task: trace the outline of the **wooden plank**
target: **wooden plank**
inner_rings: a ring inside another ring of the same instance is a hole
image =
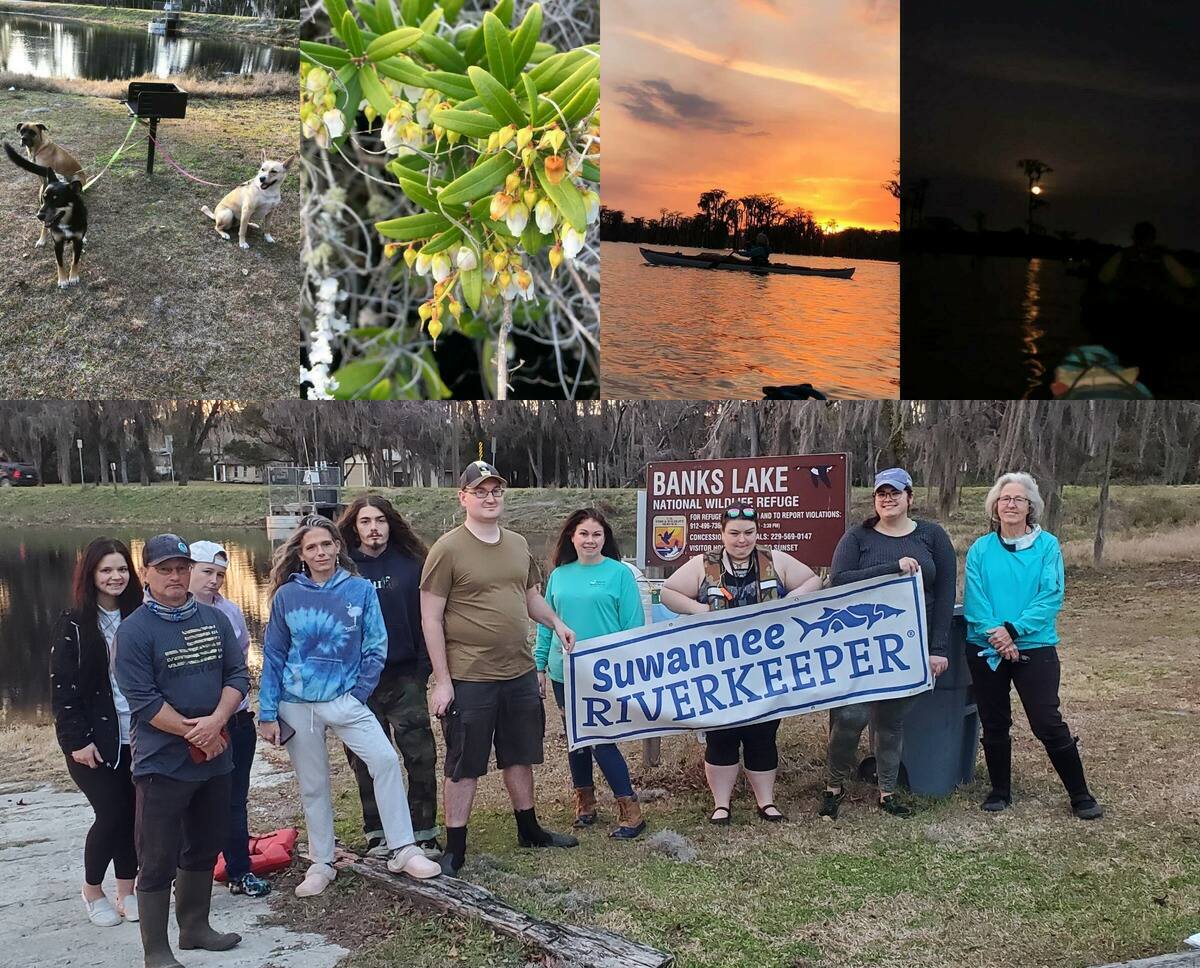
[[[459,916],[475,918],[500,933],[540,949],[548,958],[547,965],[563,968],[671,968],[675,958],[670,954],[601,929],[589,928],[539,919],[511,907],[485,889],[456,878],[441,876],[425,881],[389,873],[383,860],[363,857],[348,868],[417,906]]]
[[[1200,968],[1200,951],[1193,951],[1166,955],[1122,963],[1117,963],[1103,966],[1099,968]]]

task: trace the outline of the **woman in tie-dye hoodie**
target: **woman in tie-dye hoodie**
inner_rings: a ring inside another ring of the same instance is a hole
[[[267,742],[280,743],[280,720],[296,731],[286,744],[299,783],[313,863],[296,891],[299,897],[319,894],[336,878],[333,814],[325,734],[329,728],[369,767],[390,851],[389,870],[417,877],[434,877],[441,870],[416,847],[397,753],[365,703],[378,682],[386,656],[387,634],[374,585],[357,575],[333,521],[311,515],[277,552],[271,578],[272,608],[263,643],[263,666],[260,687],[260,731]]]

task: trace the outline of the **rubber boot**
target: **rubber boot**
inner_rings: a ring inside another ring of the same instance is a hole
[[[1047,750],[1051,762],[1059,776],[1070,798],[1071,808],[1076,817],[1083,820],[1091,820],[1103,817],[1103,811],[1087,787],[1083,765],[1077,748],[1078,740],[1076,737],[1068,746],[1055,750]]]
[[[223,933],[215,931],[209,924],[213,877],[213,871],[189,871],[178,868],[175,881],[176,901],[176,917],[179,928],[179,948],[184,949],[201,949],[215,951],[229,950],[240,942],[241,936],[236,933]]]
[[[635,839],[647,829],[636,793],[628,797],[620,796],[616,798],[619,814],[619,827],[610,833],[610,837],[617,839]]]
[[[167,889],[151,892],[136,891],[139,911],[139,927],[144,955],[144,968],[184,968],[174,957],[167,935],[167,925],[171,891]]]
[[[1011,806],[1011,739],[1007,737],[1001,740],[988,740],[983,742],[984,755],[992,788],[990,793],[981,806],[985,812],[1000,812]]]
[[[596,820],[596,803],[594,786],[576,787],[574,791],[575,819],[573,826],[577,828],[584,828],[592,826]]]

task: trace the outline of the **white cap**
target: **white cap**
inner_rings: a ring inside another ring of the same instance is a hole
[[[211,541],[199,541],[190,544],[190,552],[193,562],[201,564],[213,564],[223,567],[228,567],[229,559],[226,550],[220,545]]]

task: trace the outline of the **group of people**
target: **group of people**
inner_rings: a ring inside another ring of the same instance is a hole
[[[236,605],[220,594],[229,557],[220,544],[159,534],[144,543],[140,581],[126,545],[102,538],[87,546],[76,569],[73,610],[65,612],[50,655],[56,730],[70,774],[96,811],[85,845],[83,903],[95,925],[139,922],[147,968],[177,967],[166,930],[173,881],[180,947],[227,950],[241,939],[208,924],[214,864],[223,852],[230,892],[261,897],[271,886],[249,869],[247,798],[257,736],[286,750],[296,773],[307,829],[310,864],[295,893],[317,896],[337,878],[336,847],[327,732],[341,740],[358,785],[368,849],[394,873],[420,878],[457,873],[466,859],[468,826],[478,782],[494,759],[513,807],[517,841],[523,847],[573,847],[577,837],[544,828],[536,815],[533,768],[543,762],[547,681],[564,716],[563,657],[580,640],[636,628],[646,621],[635,572],[623,562],[611,525],[597,508],[580,509],[567,518],[551,550],[547,576],[521,535],[501,526],[507,482],[492,465],[476,460],[462,472],[458,494],[465,520],[427,548],[388,500],[376,494],[357,498],[337,521],[308,516],[275,554],[270,581],[270,616],[263,637],[256,734],[249,696],[247,623]],[[1103,816],[1086,783],[1076,741],[1060,714],[1056,619],[1063,600],[1063,563],[1058,541],[1037,524],[1044,505],[1031,476],[1012,472],[999,477],[984,501],[990,527],[968,550],[964,596],[967,644],[991,789],[981,808],[999,812],[1012,804],[1010,691],[1014,687],[1081,820]],[[918,575],[925,590],[931,673],[947,669],[956,580],[954,548],[942,527],[912,517],[912,479],[893,467],[875,476],[873,514],[842,536],[829,571],[833,586],[895,573]],[[720,550],[690,559],[662,587],[661,603],[680,614],[739,607],[818,590],[823,580],[795,557],[758,544],[755,506],[744,500],[723,512]],[[912,812],[896,795],[905,717],[912,697],[838,706],[831,713],[826,787],[816,812],[835,819],[844,802],[862,732],[873,725],[880,810],[903,817]],[[728,826],[738,774],[743,769],[762,821],[787,820],[775,803],[779,720],[705,731],[705,773],[713,800],[710,823]],[[618,804],[615,839],[635,839],[647,828],[626,761],[614,742],[568,753],[578,830],[597,824],[594,766],[598,765]],[[436,751],[431,717],[439,719],[445,747],[442,784],[444,833],[437,823]],[[115,906],[101,887],[110,862],[117,879]]]

